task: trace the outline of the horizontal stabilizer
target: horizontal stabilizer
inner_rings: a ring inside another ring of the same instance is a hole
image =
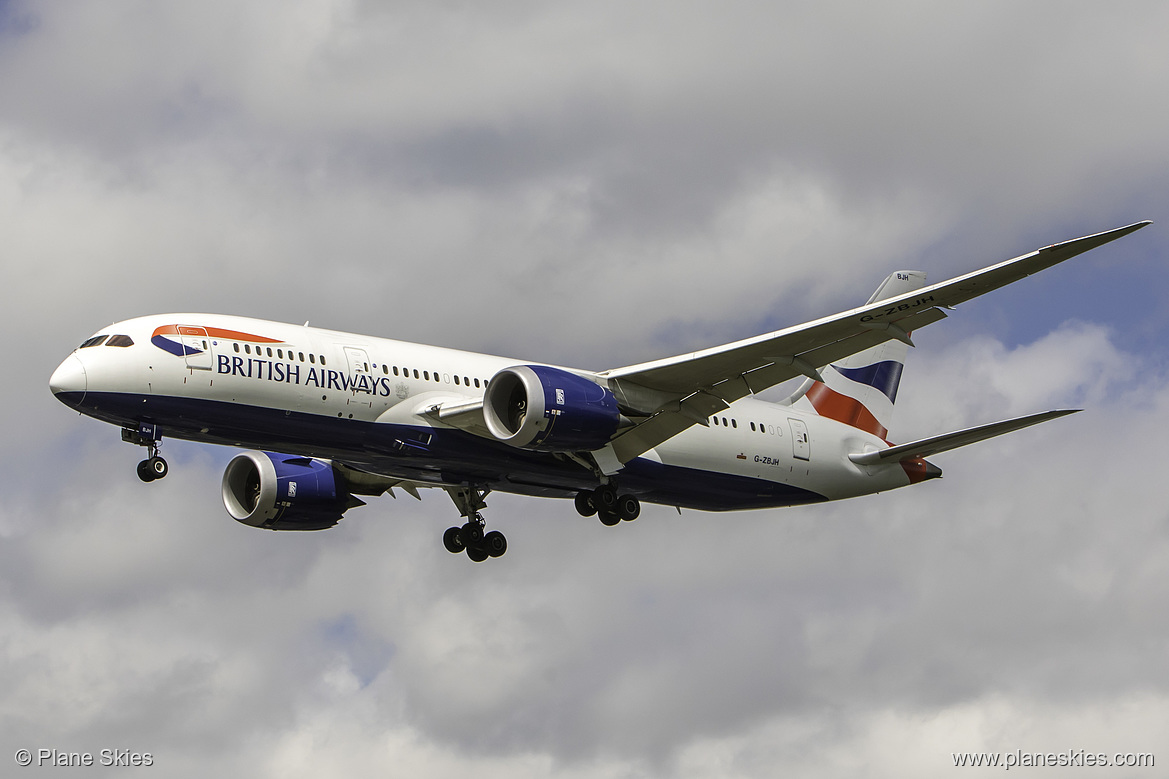
[[[852,462],[863,465],[872,465],[902,461],[919,457],[925,457],[998,436],[1080,411],[1080,409],[1064,409],[1044,412],[949,433],[872,452],[850,454],[849,458]]]

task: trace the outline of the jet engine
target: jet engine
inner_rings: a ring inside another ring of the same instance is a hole
[[[365,503],[349,492],[344,476],[329,462],[311,458],[265,452],[246,451],[233,458],[226,467],[222,481],[222,497],[228,513],[239,522],[252,526],[275,530],[319,530],[331,527],[339,521],[346,510]]]
[[[607,443],[618,427],[620,416],[616,399],[611,391],[582,376],[560,369],[545,366],[523,365],[502,369],[490,381],[484,397],[484,416],[488,428],[495,438],[518,448],[550,452],[568,452],[597,449]]]

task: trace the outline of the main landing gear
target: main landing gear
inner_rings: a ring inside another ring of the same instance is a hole
[[[455,554],[465,551],[468,557],[475,562],[483,562],[489,557],[501,557],[506,551],[508,545],[505,537],[500,531],[485,531],[485,521],[479,510],[486,507],[485,498],[490,490],[471,487],[447,488],[449,494],[462,515],[468,521],[460,527],[451,527],[444,533],[443,542],[447,550]]]
[[[465,552],[473,562],[482,562],[489,558],[502,556],[507,551],[507,540],[500,531],[486,531],[484,518],[481,512],[486,506],[485,498],[490,489],[471,487],[448,487],[447,492],[466,521],[464,525],[447,528],[443,536],[445,549],[454,554]],[[636,519],[640,513],[640,500],[632,494],[620,494],[611,482],[592,490],[583,490],[575,496],[575,505],[579,513],[586,517],[597,515],[603,524],[609,526]]]
[[[575,507],[580,515],[586,517],[597,515],[603,525],[610,526],[616,525],[621,521],[633,521],[640,515],[640,503],[638,498],[630,494],[619,494],[614,484],[604,484],[594,490],[585,490],[578,493],[575,498]]]
[[[148,458],[141,461],[137,467],[137,475],[144,482],[150,482],[165,477],[169,471],[169,467],[166,461],[159,455],[161,436],[156,425],[142,423],[137,430],[127,428],[122,430],[122,441],[145,447],[149,450],[150,454]]]

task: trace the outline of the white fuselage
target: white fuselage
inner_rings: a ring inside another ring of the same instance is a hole
[[[101,344],[79,348],[60,367],[50,383],[60,399],[87,414],[121,426],[154,425],[167,436],[337,460],[386,477],[445,485],[463,482],[519,493],[569,496],[596,479],[593,473],[570,457],[520,450],[489,437],[459,430],[426,411],[438,405],[480,400],[495,373],[524,361],[393,340],[233,316],[201,314],[168,314],[127,320],[103,329],[99,334],[128,336],[131,346]],[[899,464],[856,465],[847,456],[888,446],[876,435],[791,406],[745,398],[712,417],[708,426],[695,425],[631,461],[615,477],[648,501],[713,510],[786,505],[842,498],[892,489],[911,482]]]

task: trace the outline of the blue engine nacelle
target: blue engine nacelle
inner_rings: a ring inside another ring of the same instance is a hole
[[[253,526],[276,530],[319,530],[331,527],[339,521],[346,510],[365,503],[350,494],[343,478],[328,462],[304,457],[247,450],[229,461],[222,480],[222,497],[228,513],[239,522]]]
[[[561,369],[543,366],[527,365],[507,368],[497,373],[490,381],[484,397],[484,417],[491,434],[501,441],[522,449],[553,452],[587,451],[599,448],[608,442],[618,426],[620,417],[616,399],[612,392],[588,379]]]

